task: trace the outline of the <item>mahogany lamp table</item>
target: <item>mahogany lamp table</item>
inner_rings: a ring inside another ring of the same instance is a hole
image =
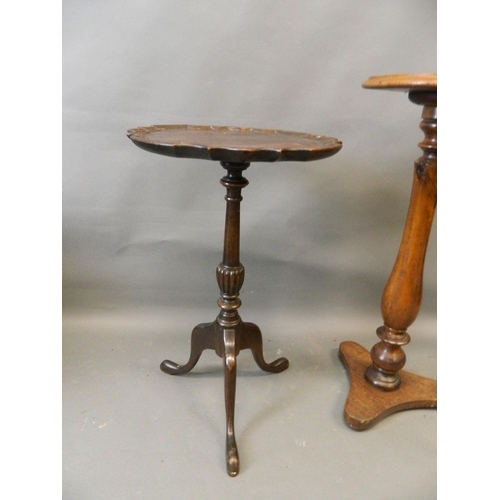
[[[344,410],[344,416],[348,425],[356,430],[364,430],[386,416],[398,411],[417,408],[437,408],[437,381],[401,370],[407,361],[402,347],[411,341],[406,329],[416,320],[422,300],[422,287],[425,255],[435,212],[437,196],[437,74],[397,74],[371,77],[363,84],[363,88],[408,91],[410,101],[423,106],[422,119],[420,126],[426,137],[418,144],[424,154],[415,162],[412,191],[406,222],[397,258],[383,293],[381,306],[384,325],[376,329],[380,340],[369,352],[355,342],[347,341],[340,344],[339,353],[350,374],[351,386]]]
[[[280,358],[270,363],[264,361],[262,335],[258,325],[241,321],[238,311],[242,301],[237,297],[243,284],[245,270],[239,259],[240,243],[240,213],[241,191],[248,183],[241,173],[253,162],[308,161],[323,159],[333,155],[341,149],[342,144],[335,138],[283,131],[247,128],[179,125],[161,125],[128,130],[127,135],[136,145],[147,151],[173,157],[218,161],[227,172],[220,182],[227,189],[225,228],[222,262],[217,267],[216,276],[221,295],[218,301],[220,311],[214,322],[197,325],[192,332],[189,362],[182,366],[167,359],[161,363],[161,370],[170,375],[184,374],[193,369],[205,349],[212,349],[223,359],[225,387],[226,427],[226,457],[227,471],[230,476],[236,476],[239,471],[239,460],[234,429],[234,421],[236,378],[236,358],[241,349],[250,349],[257,364],[264,371],[278,373],[288,368],[288,359]]]

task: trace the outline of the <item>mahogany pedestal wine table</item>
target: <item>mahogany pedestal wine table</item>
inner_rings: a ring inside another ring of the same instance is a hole
[[[407,360],[402,347],[411,341],[407,329],[416,319],[421,305],[424,262],[436,206],[437,194],[437,74],[397,74],[371,77],[363,84],[363,88],[408,91],[410,101],[423,106],[422,119],[420,126],[426,137],[418,144],[424,154],[415,162],[412,190],[407,218],[397,258],[383,293],[381,306],[384,325],[376,329],[380,340],[369,352],[355,342],[347,341],[341,343],[339,353],[350,374],[351,386],[344,410],[344,416],[348,425],[356,430],[364,430],[386,416],[398,411],[419,408],[437,408],[437,381],[401,370]]]
[[[241,173],[253,162],[304,161],[319,160],[333,155],[341,149],[342,145],[337,139],[293,132],[249,128],[179,125],[159,125],[128,130],[127,135],[136,145],[147,151],[167,156],[218,161],[227,172],[220,182],[227,189],[224,244],[222,261],[217,267],[216,276],[221,295],[218,301],[220,311],[214,322],[201,324],[193,329],[191,339],[191,352],[188,362],[182,366],[168,360],[161,362],[161,370],[170,375],[184,374],[194,368],[204,349],[212,349],[223,359],[225,387],[226,427],[226,459],[227,471],[230,476],[236,476],[239,471],[239,460],[234,429],[235,392],[236,388],[236,358],[241,349],[250,349],[257,364],[264,371],[278,373],[290,366],[288,360],[282,357],[270,363],[264,361],[262,335],[258,325],[241,321],[238,311],[242,301],[238,298],[244,279],[244,268],[239,259],[240,239],[240,213],[241,191],[248,183]]]

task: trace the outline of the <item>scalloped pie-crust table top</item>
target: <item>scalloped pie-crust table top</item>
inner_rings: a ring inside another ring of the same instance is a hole
[[[183,158],[192,158],[234,163],[289,161],[306,161],[317,160],[331,156],[341,149],[342,145],[337,139],[324,136],[277,130],[239,127],[190,125],[156,125],[132,129],[127,132],[128,137],[138,146],[148,151],[168,156]]]

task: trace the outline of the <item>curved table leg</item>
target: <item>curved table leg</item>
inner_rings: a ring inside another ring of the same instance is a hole
[[[259,327],[255,324],[251,323],[242,323],[242,336],[244,340],[242,349],[247,348],[251,349],[255,362],[263,371],[275,373],[279,373],[285,370],[289,367],[289,361],[284,357],[276,359],[274,362],[268,363],[264,360],[263,353],[263,345],[262,334]]]
[[[228,473],[232,478],[239,473],[239,458],[234,429],[235,401],[236,394],[237,354],[244,349],[250,349],[257,364],[263,371],[274,373],[279,373],[287,369],[289,365],[288,359],[282,357],[268,364],[264,359],[262,334],[259,327],[252,323],[238,322],[233,328],[223,327],[217,320],[212,323],[206,323],[198,325],[193,329],[191,340],[191,353],[188,362],[183,366],[168,360],[163,361],[160,366],[162,371],[171,375],[178,375],[187,373],[193,369],[205,349],[212,349],[223,358],[224,368],[225,401],[226,415],[226,464]]]
[[[215,273],[221,294],[218,303],[220,310],[219,315],[213,323],[200,324],[192,331],[191,352],[188,362],[182,366],[168,360],[163,361],[160,366],[166,374],[177,375],[186,373],[193,369],[205,349],[213,349],[223,360],[224,365],[226,424],[226,458],[227,472],[232,478],[239,473],[239,458],[234,429],[235,400],[236,392],[236,358],[241,349],[251,349],[257,365],[264,371],[275,373],[283,372],[289,365],[288,359],[280,358],[268,364],[264,359],[262,335],[260,329],[254,323],[243,323],[238,313],[241,301],[238,297],[243,283],[245,271],[239,260],[240,204],[242,200],[241,191],[249,182],[242,176],[242,171],[248,167],[249,163],[232,163],[222,162],[222,166],[229,172],[221,180],[221,184],[226,187],[226,217],[223,258]]]
[[[223,333],[224,346],[225,350],[224,357],[225,398],[226,416],[226,453],[227,471],[229,475],[233,477],[237,475],[239,471],[239,459],[234,429],[235,398],[236,390],[236,359],[237,355],[236,346],[236,333],[234,329],[225,329]]]
[[[179,365],[173,361],[167,360],[163,361],[160,366],[162,371],[171,375],[175,375],[184,374],[192,370],[197,363],[202,353],[206,349],[215,349],[216,337],[216,328],[214,323],[204,323],[198,325],[193,329],[191,339],[191,353],[188,362],[184,365]]]

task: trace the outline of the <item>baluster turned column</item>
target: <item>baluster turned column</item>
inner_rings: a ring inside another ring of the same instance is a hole
[[[437,125],[436,94],[425,92],[414,92],[409,95],[410,100],[415,103],[424,105],[420,127],[425,134],[425,139],[418,144],[424,154],[415,162],[413,184],[408,215],[398,255],[382,297],[382,316],[385,324],[377,329],[377,334],[382,340],[371,349],[372,365],[366,370],[366,377],[372,384],[385,390],[393,390],[400,386],[401,380],[399,372],[405,364],[406,357],[402,347],[411,341],[406,329],[416,320],[422,300],[423,277],[425,257],[436,206],[437,194]]]
[[[241,321],[238,311],[242,301],[238,298],[243,283],[245,270],[240,261],[240,204],[242,200],[241,190],[248,185],[248,180],[242,176],[242,171],[249,167],[249,163],[238,164],[224,162],[220,163],[227,171],[227,175],[222,178],[220,182],[227,190],[226,199],[226,214],[224,240],[223,255],[222,261],[217,268],[216,275],[221,294],[218,304],[221,309],[216,321],[223,327],[236,327]]]
[[[355,430],[364,430],[386,416],[398,411],[415,408],[437,408],[437,382],[402,370],[407,359],[402,347],[411,342],[407,330],[417,317],[421,304],[425,256],[436,207],[437,191],[437,78],[435,74],[418,75],[389,75],[371,78],[362,85],[366,88],[407,91],[412,102],[423,106],[422,119],[420,126],[426,137],[419,144],[424,154],[415,162],[412,191],[406,222],[397,258],[383,293],[381,307],[384,324],[376,330],[380,340],[369,352],[357,343],[349,341],[341,342],[339,353],[350,374],[351,386],[344,410],[345,421]]]

